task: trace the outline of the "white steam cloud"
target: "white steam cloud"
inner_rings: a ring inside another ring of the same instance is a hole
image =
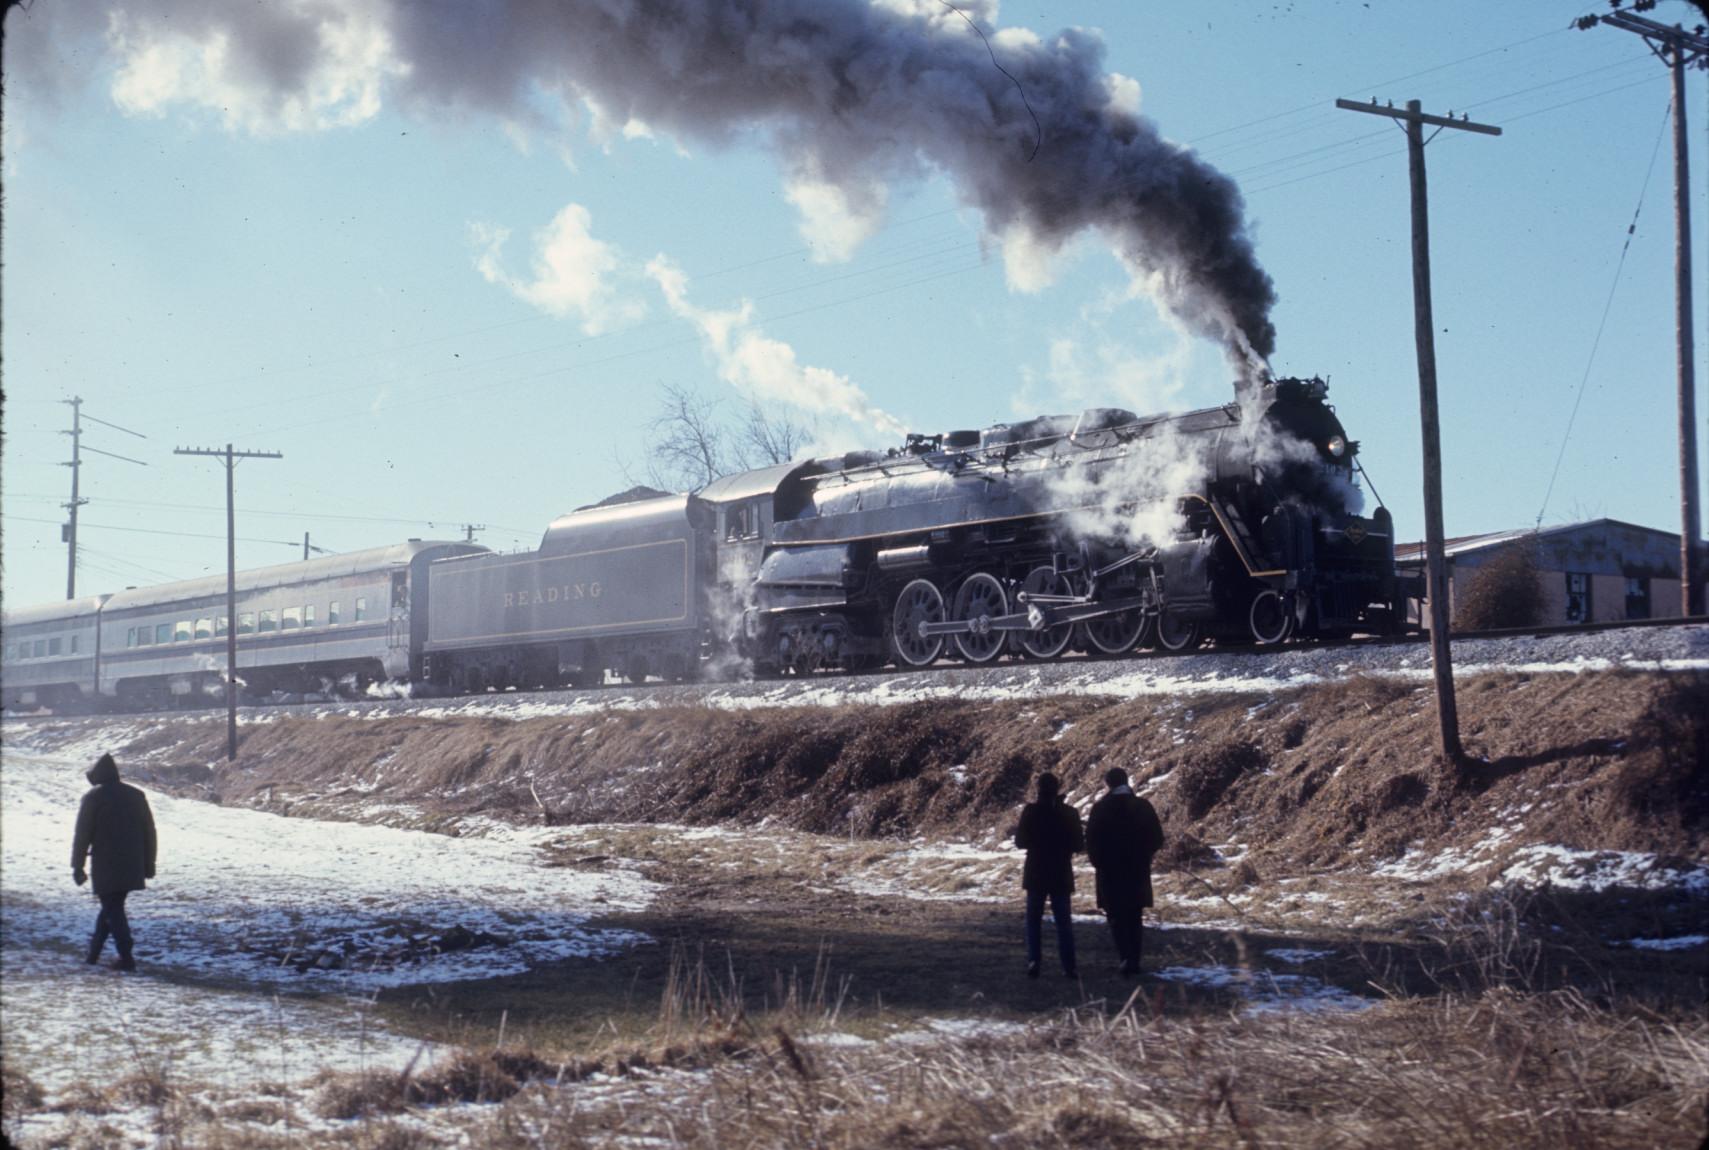
[[[863,390],[845,376],[825,368],[801,364],[791,346],[766,335],[754,325],[752,304],[745,300],[737,310],[701,309],[688,300],[686,275],[662,254],[648,263],[646,272],[658,285],[673,313],[694,325],[715,362],[719,377],[751,400],[780,402],[806,412],[848,420],[897,438],[906,433],[906,425],[873,403]]]
[[[508,229],[480,223],[471,226],[471,239],[478,249],[475,266],[487,282],[503,286],[519,299],[559,318],[578,318],[585,333],[595,336],[638,318],[646,310],[638,300],[620,295],[612,280],[623,264],[618,249],[593,237],[591,215],[583,206],[571,203],[559,211],[549,225],[536,234],[531,278],[521,280],[505,271],[502,252],[510,234]]]
[[[113,96],[126,111],[152,115],[180,106],[218,116],[233,129],[269,131],[352,125],[374,116],[386,91],[430,110],[468,110],[552,130],[540,98],[600,109],[602,122],[716,146],[759,136],[778,152],[807,227],[828,259],[850,249],[883,208],[882,186],[938,171],[981,216],[988,235],[1026,261],[1010,273],[1020,287],[1041,283],[1051,254],[1081,234],[1098,234],[1135,269],[1158,302],[1197,334],[1220,343],[1247,380],[1273,350],[1273,286],[1255,259],[1241,196],[1231,180],[1164,136],[1138,109],[1138,84],[1103,69],[1103,43],[1095,32],[1071,28],[1048,36],[994,27],[994,3],[948,5],[920,0],[485,0],[291,0],[239,5],[220,0],[119,0],[111,4],[41,3],[10,23],[20,68],[13,81],[50,86],[68,79],[53,41],[100,36],[117,62]]]

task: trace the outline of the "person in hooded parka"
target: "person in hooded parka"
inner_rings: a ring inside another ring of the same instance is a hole
[[[129,893],[146,889],[146,880],[155,876],[157,840],[151,809],[142,790],[121,782],[117,765],[110,754],[103,754],[86,775],[92,786],[81,802],[76,824],[71,861],[74,882],[80,887],[89,881],[101,905],[85,961],[97,964],[110,934],[118,953],[117,969],[135,971],[132,934],[125,905]],[[91,863],[88,874],[85,870],[86,859]]]

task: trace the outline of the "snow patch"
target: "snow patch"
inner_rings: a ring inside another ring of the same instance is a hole
[[[1521,848],[1493,885],[1527,887],[1550,885],[1566,889],[1598,892],[1619,886],[1647,890],[1673,890],[1692,895],[1709,895],[1709,867],[1637,852],[1579,850],[1545,843]]]
[[[1633,938],[1617,944],[1640,949],[1666,951],[1689,949],[1709,944],[1709,935],[1688,935],[1665,939]]]

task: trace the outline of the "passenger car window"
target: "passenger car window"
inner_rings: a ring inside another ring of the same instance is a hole
[[[354,613],[354,621],[363,621],[365,617],[367,608],[367,602],[366,597],[359,597],[355,600]]]
[[[311,627],[315,625],[315,605],[309,604],[302,607],[303,615],[303,627]]]
[[[283,609],[281,617],[281,630],[293,630],[298,629],[302,626],[301,607],[288,607]]]
[[[193,624],[190,620],[182,620],[176,624],[173,638],[174,642],[190,641],[194,635]]]
[[[48,654],[52,656],[61,654],[61,649],[62,643],[60,637],[53,637],[48,640]]]
[[[155,626],[154,635],[154,644],[166,644],[172,642],[172,625],[169,623],[160,623]]]
[[[253,633],[255,628],[255,616],[253,612],[240,613],[239,620],[238,632],[240,635]]]
[[[78,635],[74,634],[69,637],[69,652],[73,654],[78,653],[78,645],[79,639]]]
[[[222,616],[217,618],[215,625],[215,637],[223,637],[227,635],[229,628],[229,621],[228,617]]]
[[[334,626],[338,624],[340,620],[340,605],[339,601],[335,600],[329,603],[327,625]]]
[[[46,651],[46,645],[45,640],[38,639],[33,642],[33,655],[38,658],[45,657]]]
[[[259,622],[259,632],[264,633],[272,632],[278,629],[274,610],[269,609],[260,611]]]
[[[204,617],[196,619],[194,634],[195,639],[204,639],[211,638],[213,633],[211,617]]]

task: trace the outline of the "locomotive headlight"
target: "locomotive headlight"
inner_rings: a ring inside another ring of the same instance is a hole
[[[1343,435],[1334,435],[1327,442],[1326,447],[1331,456],[1338,459],[1345,455],[1347,445]]]

